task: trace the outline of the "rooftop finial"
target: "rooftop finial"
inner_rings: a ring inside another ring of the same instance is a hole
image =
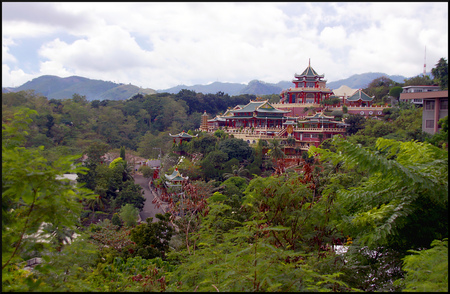
[[[310,65],[310,57],[309,59],[309,67]]]

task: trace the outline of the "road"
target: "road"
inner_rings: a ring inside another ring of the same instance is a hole
[[[158,208],[155,206],[157,205],[152,203],[154,197],[150,190],[148,185],[149,181],[150,180],[145,178],[140,174],[135,174],[133,177],[136,184],[137,184],[141,185],[144,191],[143,195],[146,200],[144,203],[144,205],[143,209],[140,213],[141,220],[144,221],[149,217],[153,217],[153,222],[159,221],[157,220],[155,215],[158,213],[164,214],[162,208]]]

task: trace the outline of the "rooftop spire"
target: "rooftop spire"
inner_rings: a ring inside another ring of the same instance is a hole
[[[309,59],[309,67],[310,65],[310,57]]]

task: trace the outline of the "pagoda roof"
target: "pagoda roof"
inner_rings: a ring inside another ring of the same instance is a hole
[[[346,99],[348,101],[359,101],[357,100],[366,101],[372,101],[374,97],[373,96],[371,97],[369,96],[360,89],[358,89],[354,94]]]
[[[314,114],[315,115],[305,117],[305,120],[301,121],[299,121],[297,122],[304,123],[311,123],[324,122],[333,121],[334,123],[334,117],[332,116],[327,116],[322,113],[324,112],[318,112]]]
[[[237,113],[241,113],[256,112],[254,111],[261,113],[273,113],[282,114],[291,112],[278,109],[274,107],[266,100],[267,101],[251,101],[241,109],[233,110],[230,112]]]
[[[176,135],[173,135],[169,133],[170,136],[176,138],[180,138],[185,139],[183,138],[190,139],[194,137],[196,137],[199,135],[197,134],[196,136],[192,136],[188,134],[183,131],[182,132]]]
[[[182,176],[178,170],[177,168],[176,168],[171,175],[169,175],[165,174],[166,179],[173,182],[176,181],[183,181],[188,179],[188,177],[182,177]]]
[[[208,120],[208,122],[209,122],[223,121],[221,122],[226,121],[223,117],[219,116],[217,116],[213,119]]]
[[[324,77],[324,75],[320,75],[311,67],[310,62],[308,66],[300,75],[295,74],[295,77]]]

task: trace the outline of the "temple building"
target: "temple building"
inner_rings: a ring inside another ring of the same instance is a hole
[[[281,128],[287,119],[284,115],[291,111],[280,110],[274,107],[267,101],[250,101],[248,104],[243,106],[239,105],[232,109],[227,111],[223,116],[219,116],[207,122],[213,126],[235,128],[254,128],[276,127]]]
[[[344,112],[343,106],[347,106],[347,113],[361,115],[367,117],[383,116],[383,109],[388,106],[372,106],[374,97],[370,97],[360,89],[352,89],[346,86],[342,86],[335,92],[326,87],[326,80],[314,70],[309,62],[308,67],[300,74],[295,74],[294,86],[281,92],[279,103],[272,103],[258,99],[251,101],[246,105],[237,105],[233,108],[229,109],[223,114],[207,120],[207,113],[203,113],[201,130],[212,133],[220,129],[233,136],[244,140],[250,144],[255,144],[260,140],[267,140],[278,139],[285,148],[285,153],[296,157],[300,154],[299,150],[308,150],[310,146],[319,146],[323,141],[336,135],[345,135],[348,125],[343,121],[336,120],[331,114],[335,111]],[[324,100],[330,101],[335,98],[332,105]]]
[[[170,135],[173,139],[174,144],[175,143],[179,143],[180,144],[184,141],[189,141],[193,138],[198,136],[199,135],[193,136],[192,136],[188,134],[183,131],[181,133],[174,135],[173,135],[169,133],[169,137]]]
[[[282,91],[280,95],[281,97],[280,102],[283,103],[316,104],[320,104],[324,100],[330,97],[334,93],[328,88],[326,88],[326,80],[323,81],[324,75],[319,75],[311,66],[309,61],[308,67],[299,75],[295,74],[293,82],[295,86],[286,90]]]
[[[347,106],[362,107],[367,106],[367,107],[371,106],[372,101],[374,97],[375,96],[370,97],[360,89],[359,89],[352,95],[345,100],[344,99],[344,104]]]
[[[167,179],[166,184],[169,187],[178,187],[182,185],[180,184],[188,180],[189,177],[183,177],[178,170],[178,168],[175,168],[175,169],[171,175],[169,175],[165,174],[165,178]]]

